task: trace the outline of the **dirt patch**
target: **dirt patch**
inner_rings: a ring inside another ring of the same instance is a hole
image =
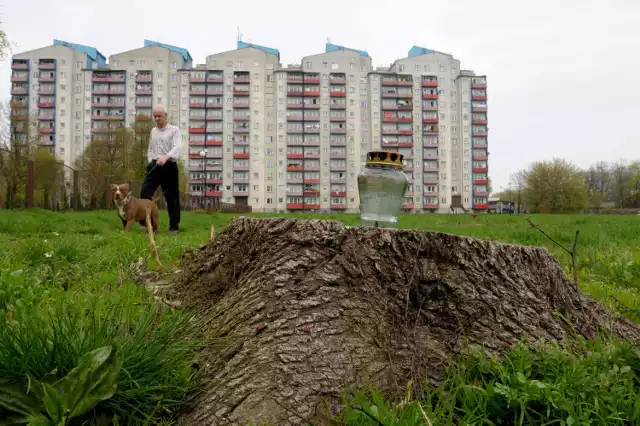
[[[624,339],[640,340],[640,329],[629,321],[612,314],[589,297],[582,295],[585,315],[581,313],[578,296],[556,260],[545,248],[511,245],[434,232],[346,227],[340,222],[313,220],[237,218],[213,242],[183,256],[181,280],[171,288],[171,298],[207,314],[208,325],[202,332],[222,344],[204,353],[204,389],[193,408],[181,418],[181,425],[247,424],[249,420],[267,420],[277,424],[324,423],[324,409],[335,410],[342,390],[368,382],[400,394],[408,380],[412,379],[419,390],[422,380],[441,381],[445,362],[471,344],[480,344],[499,353],[522,339],[563,341],[572,332],[592,338],[601,327]]]

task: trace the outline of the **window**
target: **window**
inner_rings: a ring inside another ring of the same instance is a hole
[[[332,62],[331,67],[334,71],[335,70],[339,69],[339,63],[335,62]]]
[[[312,67],[312,63],[309,61],[305,61],[305,69],[311,69]]]

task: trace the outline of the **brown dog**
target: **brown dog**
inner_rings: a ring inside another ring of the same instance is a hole
[[[146,208],[149,207],[150,213],[151,225],[154,233],[158,230],[159,218],[158,208],[156,203],[159,197],[151,200],[139,199],[133,196],[129,189],[129,185],[125,183],[120,185],[112,184],[110,189],[114,190],[114,201],[117,208],[118,215],[121,219],[124,227],[124,232],[129,232],[134,221],[142,223],[146,222]]]

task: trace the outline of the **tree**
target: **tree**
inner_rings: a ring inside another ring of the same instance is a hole
[[[40,147],[32,154],[31,159],[34,163],[34,191],[35,199],[42,202],[44,208],[54,209],[59,207],[58,203],[67,201],[67,194],[65,187],[64,164],[56,159],[49,149],[44,147]]]
[[[3,62],[10,55],[11,51],[11,44],[9,40],[9,39],[4,31],[0,29],[0,62]]]
[[[610,195],[612,180],[612,173],[611,166],[605,162],[598,162],[587,170],[585,174],[585,181],[587,186],[589,201],[589,205],[592,207],[600,207],[603,202],[608,200]]]
[[[526,192],[529,205],[532,212],[547,213],[565,213],[576,212],[586,209],[588,202],[588,192],[584,177],[584,172],[563,159],[552,159],[554,160],[534,163],[526,175]]]

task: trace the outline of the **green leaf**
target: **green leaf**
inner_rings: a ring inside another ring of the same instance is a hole
[[[27,423],[41,415],[41,404],[38,398],[33,394],[27,394],[26,389],[22,385],[4,380],[0,380],[0,406],[12,412],[24,416],[22,423]]]
[[[55,426],[55,423],[54,423],[46,417],[45,416],[41,416],[36,419],[30,422],[27,426]]]
[[[63,418],[63,411],[62,402],[56,390],[50,385],[46,383],[43,383],[44,401],[44,405],[47,412],[53,423],[59,423]]]
[[[69,418],[80,416],[94,408],[96,404],[113,396],[117,388],[116,380],[121,365],[115,345],[100,348],[86,354],[81,358],[78,364],[61,382],[60,388],[64,413]]]

